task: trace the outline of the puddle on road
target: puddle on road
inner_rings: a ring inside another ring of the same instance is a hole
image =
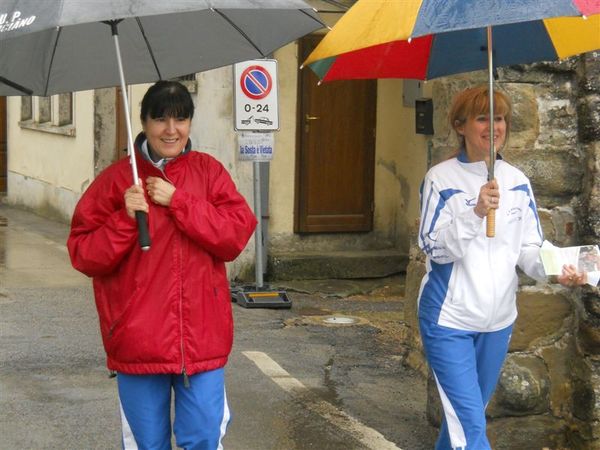
[[[332,316],[323,319],[323,323],[330,325],[352,325],[357,324],[358,320],[358,319],[352,317],[340,316]]]
[[[369,321],[360,317],[336,314],[337,315],[324,315],[304,315],[286,320],[284,323],[285,326],[315,325],[329,327],[344,327],[351,326],[370,325]]]

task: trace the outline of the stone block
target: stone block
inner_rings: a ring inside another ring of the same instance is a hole
[[[570,449],[565,437],[568,427],[564,420],[553,417],[549,415],[535,415],[525,417],[513,418],[515,417],[495,419],[488,422],[488,435],[491,445],[494,450],[541,450],[545,448],[550,449]]]
[[[571,152],[570,147],[560,150],[553,150],[548,148],[525,151],[507,148],[504,153],[508,162],[521,169],[530,180],[536,197],[541,195],[550,196],[566,196],[579,194],[582,190],[582,182],[584,174],[584,165],[579,156]]]
[[[577,245],[576,239],[577,233],[576,218],[572,208],[569,206],[560,206],[550,209],[542,208],[538,206],[538,214],[542,227],[544,238],[561,247]]]
[[[577,227],[577,219],[573,210],[570,206],[554,207],[551,212],[552,221],[554,225],[555,235],[553,236],[555,244],[561,246],[569,246],[576,245]]]
[[[600,303],[599,299],[598,290],[596,289],[585,287],[586,292],[583,293],[583,302],[586,313],[592,318],[600,320]]]
[[[577,107],[579,120],[579,137],[582,142],[592,142],[600,140],[600,94],[592,94],[579,99]]]
[[[598,419],[594,406],[595,402],[595,394],[594,389],[589,377],[582,377],[579,375],[573,374],[573,416],[581,420],[589,422]]]
[[[518,83],[503,83],[502,85],[513,104],[513,113],[511,127],[511,140],[514,133],[522,133],[527,132],[534,138],[530,140],[529,145],[524,145],[523,148],[527,148],[535,142],[535,139],[539,133],[539,123],[540,123],[537,99],[539,93],[534,85]]]
[[[590,52],[583,55],[582,54],[579,74],[580,82],[580,86],[583,92],[600,94],[600,63],[599,52]]]
[[[554,88],[550,88],[541,92],[538,98],[540,125],[540,133],[537,142],[538,148],[561,148],[568,147],[573,148],[577,145],[578,127],[576,106],[572,100],[572,90],[568,89],[563,92],[559,91]]]
[[[517,302],[519,314],[514,327],[510,348],[511,352],[528,350],[545,342],[551,342],[556,340],[565,333],[573,315],[573,308],[570,300],[561,293],[549,289],[544,291],[534,288],[525,288],[517,293]]]
[[[487,409],[487,414],[491,417],[518,416],[549,413],[549,375],[543,360],[539,357],[532,355],[525,355],[509,354],[504,364],[495,394]]]
[[[586,226],[594,236],[596,242],[600,242],[600,141],[588,144],[583,147],[588,157],[588,172],[589,182],[587,186],[587,217],[583,218]]]
[[[552,218],[551,210],[545,208],[541,208],[538,202],[538,215],[542,229],[544,238],[552,242],[555,242],[556,230]]]
[[[576,372],[581,372],[579,365],[583,362],[581,353],[578,351],[573,334],[567,333],[561,339],[537,349],[536,354],[542,357],[546,365],[550,382],[550,408],[553,415],[563,417],[571,417],[573,413],[573,382]]]
[[[268,271],[270,280],[332,279],[375,278],[387,276],[405,271],[408,263],[408,255],[404,252],[393,249],[383,249],[379,250],[361,251],[313,252],[285,253],[273,253],[269,258]]]
[[[571,58],[558,62],[543,62],[532,64],[527,64],[510,66],[503,68],[500,72],[502,75],[501,79],[506,82],[512,82],[534,84],[545,86],[551,86],[554,88],[565,79],[571,79],[573,72],[577,69],[578,62],[578,58]]]
[[[588,317],[580,322],[578,338],[583,351],[587,354],[594,355],[600,355],[600,319],[593,317]]]
[[[590,385],[593,391],[591,397],[591,406],[590,410],[592,417],[593,421],[596,425],[600,425],[600,362],[597,358],[590,363],[586,366],[590,371],[589,379]],[[600,426],[597,426],[598,433],[594,434],[596,438],[600,439]]]

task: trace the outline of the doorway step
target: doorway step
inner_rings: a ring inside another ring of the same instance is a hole
[[[408,253],[395,249],[382,249],[378,250],[370,250],[315,252],[276,253],[269,255],[268,267],[267,271],[269,280],[303,280],[336,279],[383,278],[391,275],[405,272],[409,261]]]

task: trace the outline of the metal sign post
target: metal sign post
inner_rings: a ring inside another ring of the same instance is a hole
[[[264,272],[263,259],[264,232],[263,228],[260,162],[267,162],[272,159],[274,147],[273,131],[279,130],[277,87],[277,65],[275,60],[255,60],[234,64],[234,128],[238,132],[238,160],[253,161],[254,201],[254,211],[258,222],[255,232],[255,286],[243,286],[232,290],[232,299],[242,306],[248,308],[291,308],[292,303],[285,291],[271,289],[264,285],[263,276]]]
[[[260,186],[261,186],[260,179],[260,162],[254,160],[253,167],[254,189],[254,210],[257,217],[257,225],[255,231],[255,269],[256,289],[263,288],[263,274],[264,272],[263,268],[262,247],[263,242],[262,215],[261,193]]]

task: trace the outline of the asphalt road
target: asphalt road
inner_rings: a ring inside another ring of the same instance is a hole
[[[223,443],[227,450],[386,449],[420,450],[432,448],[436,432],[427,422],[425,415],[426,381],[402,364],[403,344],[374,324],[386,318],[391,322],[402,318],[402,299],[396,296],[372,298],[367,297],[334,298],[312,293],[288,292],[294,304],[292,310],[246,309],[234,304],[236,339],[227,372],[227,392],[233,418]],[[105,368],[90,280],[71,268],[64,243],[69,229],[65,226],[6,206],[0,208],[0,449],[120,449],[120,423],[116,384]],[[358,323],[351,325],[332,325],[324,321],[332,315],[355,317]]]

